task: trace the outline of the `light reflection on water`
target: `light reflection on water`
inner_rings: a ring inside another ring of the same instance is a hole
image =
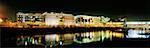
[[[106,39],[111,41],[113,37],[123,38],[124,36],[124,34],[122,33],[113,32],[108,30],[106,31],[100,31],[94,32],[96,31],[92,32],[79,33],[71,34],[72,33],[68,34],[61,34],[57,35],[59,34],[47,35],[46,34],[45,39],[47,43],[48,44],[49,44],[56,41],[57,43],[58,41],[58,45],[60,41],[61,42],[62,40],[63,44],[63,45],[70,44],[74,42],[79,43],[86,43],[98,41],[102,41],[103,43],[104,39]]]
[[[80,43],[85,43],[97,41],[102,41],[103,43],[104,39],[106,39],[111,41],[113,37],[123,38],[124,36],[124,34],[122,33],[113,32],[108,30],[107,31],[103,31],[91,32],[81,33],[77,33],[75,37],[75,42]]]
[[[79,33],[75,33],[61,34],[55,34],[43,35],[39,35],[41,36],[37,35],[33,36],[32,37],[24,36],[25,37],[19,38],[18,37],[17,44],[21,45],[18,43],[23,42],[24,42],[23,45],[27,45],[28,43],[32,44],[41,45],[45,45],[43,44],[48,45],[53,45],[51,46],[60,45],[68,45],[74,43],[72,42],[79,43],[87,43],[91,42],[102,41],[102,42],[106,40],[104,39],[109,40],[111,41],[113,38],[114,37],[120,38],[124,38],[124,34],[123,33],[115,32],[109,31],[111,30],[108,30],[104,31],[97,31],[89,32]],[[19,41],[21,40],[23,39],[23,38],[25,39],[23,40],[25,41]],[[31,39],[26,39],[26,38],[30,38]],[[27,41],[27,40],[31,40],[32,41]],[[37,36],[39,36],[39,37],[38,39]],[[36,36],[36,40],[35,37],[35,36]],[[46,43],[43,43],[44,42]]]
[[[147,29],[147,30],[133,29],[129,29],[127,32],[129,33],[125,36],[128,38],[149,38],[150,36],[150,35],[142,35],[140,34],[150,33],[150,30]]]

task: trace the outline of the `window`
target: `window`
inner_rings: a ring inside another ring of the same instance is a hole
[[[21,15],[19,15],[18,18],[23,18],[23,16]]]
[[[60,21],[61,22],[63,22],[62,18]]]

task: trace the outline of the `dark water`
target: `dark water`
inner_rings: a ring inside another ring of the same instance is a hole
[[[141,47],[146,46],[146,47],[150,46],[149,44],[150,42],[148,37],[149,37],[148,35],[144,36],[144,39],[143,36],[136,37],[134,38],[130,38],[134,33],[130,34],[128,33],[129,31],[125,29],[119,28],[90,28],[86,29],[88,28],[83,29],[85,28],[79,28],[75,30],[76,29],[56,29],[58,30],[54,29],[27,29],[5,28],[1,28],[2,32],[1,30],[2,36],[1,34],[2,38],[2,41],[1,41],[3,45],[1,46],[4,47],[34,47],[32,46],[37,47],[52,47],[50,46],[57,47],[129,47],[127,46],[132,47],[137,47],[137,46]],[[126,37],[126,36],[130,36],[130,37]],[[133,45],[130,45],[131,44]]]

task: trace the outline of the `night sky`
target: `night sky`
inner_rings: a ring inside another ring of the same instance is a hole
[[[115,18],[123,16],[127,16],[129,19],[130,20],[146,20],[150,21],[150,3],[149,3],[150,1],[127,1],[119,0],[121,1],[117,0],[118,1],[112,0],[113,1],[107,0],[102,0],[98,1],[94,0],[81,1],[75,0],[77,1],[73,0],[40,0],[36,1],[30,0],[14,0],[12,1],[3,1],[6,3],[10,6],[17,12],[19,11],[24,12],[46,12],[44,11],[50,12],[52,11],[57,12],[61,12],[61,11],[66,13],[79,14],[95,15],[104,15],[106,16]]]

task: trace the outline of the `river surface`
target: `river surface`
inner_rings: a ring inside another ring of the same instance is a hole
[[[60,46],[73,45],[74,47],[74,44],[86,44],[82,46],[84,46],[89,44],[90,45],[96,45],[100,46],[98,45],[104,46],[108,44],[110,44],[112,46],[124,46],[126,45],[131,46],[128,44],[132,44],[132,42],[135,43],[139,43],[137,44],[135,46],[140,44],[144,46],[150,46],[148,45],[147,45],[149,41],[148,40],[150,39],[149,30],[143,30],[129,29],[126,31],[124,31],[120,29],[115,29],[111,30],[109,29],[92,31],[90,30],[91,31],[81,32],[77,32],[73,31],[70,33],[61,33],[61,31],[57,32],[58,33],[48,34],[42,34],[40,35],[41,32],[45,33],[45,31],[39,31],[40,33],[33,31],[27,30],[29,31],[25,30],[25,31],[20,30],[14,31],[15,30],[10,30],[6,29],[4,34],[3,32],[2,35],[3,42],[1,43],[6,45],[5,46],[7,45],[16,46],[16,45],[20,47],[21,46],[35,46],[33,45],[38,46],[36,45],[45,46]],[[30,35],[26,35],[28,34],[24,35],[19,33],[20,34],[15,34],[15,32],[18,32],[32,34]],[[49,33],[54,31],[46,31],[49,32]],[[32,33],[38,33],[34,35]],[[134,45],[130,45],[133,46],[134,46]],[[56,32],[55,30],[54,32]],[[62,32],[64,32],[63,30]],[[4,46],[3,44],[2,46]],[[11,33],[8,33],[9,32]],[[143,40],[140,40],[141,39]],[[92,44],[93,43],[95,44]],[[102,44],[104,45],[101,45]]]

